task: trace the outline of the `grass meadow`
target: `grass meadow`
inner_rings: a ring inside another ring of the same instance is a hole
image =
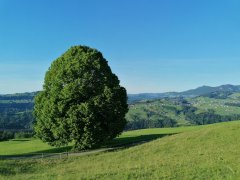
[[[109,145],[119,145],[131,142],[135,142],[135,140],[147,140],[148,142],[138,145],[113,151],[83,156],[72,157],[60,159],[35,159],[13,160],[0,160],[0,179],[134,179],[132,178],[141,179],[237,179],[240,175],[240,142],[238,141],[240,134],[240,120],[234,122],[222,123],[204,126],[175,128],[141,130],[126,132]],[[38,140],[32,140],[28,141],[24,141],[14,145],[16,151],[12,150],[11,154],[18,154],[49,149],[50,147],[42,143]],[[8,142],[0,143],[1,155],[6,151],[2,150],[9,148],[7,144],[15,144],[14,140]],[[28,144],[24,150],[20,148],[24,144]],[[148,141],[152,134],[155,140]],[[158,139],[156,135],[160,135]]]

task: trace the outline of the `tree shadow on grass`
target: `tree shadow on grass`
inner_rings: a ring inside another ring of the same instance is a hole
[[[14,139],[10,141],[15,141],[24,142],[31,141],[28,139]]]
[[[110,151],[114,150],[127,148],[130,147],[139,145],[157,139],[167,136],[174,135],[173,133],[169,134],[154,134],[144,135],[125,137],[119,137],[107,142],[99,148],[96,148],[89,150],[90,151],[95,150],[102,149],[106,149],[106,151]],[[64,153],[70,152],[79,153],[84,153],[89,152],[87,151],[79,151],[81,152],[72,151],[72,146],[65,146],[67,147],[62,147],[49,149],[40,151],[35,151],[30,153],[11,155],[0,155],[0,159],[21,159],[32,158],[36,158],[36,159],[44,157],[45,158],[55,157],[59,157],[61,153],[64,155]]]
[[[62,153],[71,151],[72,147],[73,146],[66,146],[64,147],[58,147],[51,149],[50,149],[39,151],[31,152],[34,153]]]
[[[130,147],[145,143],[153,140],[161,138],[166,136],[175,135],[171,133],[172,134],[157,134],[143,135],[128,137],[120,137],[112,140],[106,143],[103,147],[105,148],[109,148],[122,147],[122,148],[126,147]]]

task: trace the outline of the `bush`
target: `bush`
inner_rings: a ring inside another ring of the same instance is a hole
[[[34,132],[16,132],[14,136],[14,137],[18,139],[25,138],[30,138],[34,136]]]
[[[10,131],[0,131],[0,141],[4,141],[9,140],[14,138],[14,133]]]

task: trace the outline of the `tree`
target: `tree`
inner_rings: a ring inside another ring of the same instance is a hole
[[[66,145],[71,142],[74,142],[74,149],[87,149],[99,146],[103,143],[116,137],[122,132],[126,124],[125,116],[128,110],[126,89],[119,85],[120,82],[115,74],[113,74],[107,62],[99,51],[85,46],[74,46],[53,62],[46,73],[43,88],[43,90],[36,96],[35,101],[34,114],[36,118],[35,129],[36,134],[39,138],[53,146],[61,146]]]

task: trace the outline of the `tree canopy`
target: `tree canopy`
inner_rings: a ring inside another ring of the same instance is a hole
[[[117,76],[113,74],[106,60],[98,50],[83,46],[74,46],[53,62],[46,73],[43,88],[43,90],[36,96],[35,101],[34,114],[36,118],[35,131],[39,138],[53,146],[59,146],[66,145],[69,143],[74,142],[74,147],[78,149],[86,149],[96,147],[108,140],[112,139],[119,135],[123,130],[126,124],[125,114],[128,112],[127,95],[125,88],[120,86],[120,82]]]

